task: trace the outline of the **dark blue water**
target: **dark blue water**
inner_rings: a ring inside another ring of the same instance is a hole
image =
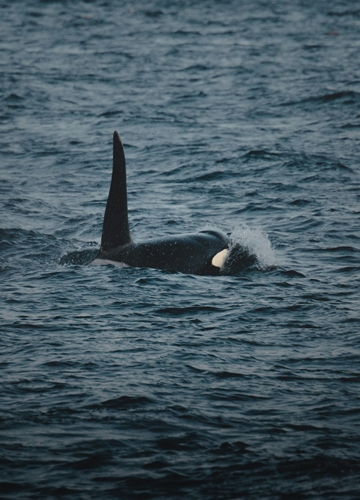
[[[358,499],[360,495],[360,134],[360,4],[354,0],[236,1],[78,1],[2,0],[0,4],[0,268],[1,290],[0,495],[2,499],[106,498],[137,499]],[[130,224],[135,241],[214,227],[232,234],[236,242],[256,256],[256,264],[243,271],[219,277],[192,276],[147,269],[76,265],[67,258],[72,251],[96,251],[99,245],[112,164],[112,131],[119,130],[127,157]]]

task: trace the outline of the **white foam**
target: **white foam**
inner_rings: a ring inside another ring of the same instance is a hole
[[[251,228],[246,225],[248,224],[243,224],[236,227],[230,235],[231,242],[230,249],[236,245],[240,245],[257,258],[257,268],[264,270],[273,267],[275,264],[275,254],[268,236],[260,228]]]
[[[125,267],[129,267],[127,264],[110,260],[104,259],[95,259],[88,265],[112,265],[118,267],[124,268]]]

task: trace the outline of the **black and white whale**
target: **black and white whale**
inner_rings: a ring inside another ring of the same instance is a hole
[[[161,238],[138,243],[133,242],[130,232],[128,217],[126,174],[126,166],[123,145],[116,130],[113,136],[113,168],[111,184],[104,217],[100,252],[93,263],[114,262],[122,263],[134,267],[140,267],[153,268],[188,274],[215,275],[219,273],[229,251],[230,239],[223,233],[216,230],[205,230],[195,234],[186,234]]]

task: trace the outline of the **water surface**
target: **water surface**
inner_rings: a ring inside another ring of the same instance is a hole
[[[2,1],[0,8],[0,152],[1,198],[0,247],[1,301],[0,489],[2,499],[47,498],[331,499],[355,500],[360,495],[359,386],[360,233],[359,228],[360,10],[352,0],[308,1],[180,1]],[[111,177],[112,131],[121,133],[127,159],[130,224],[135,241],[214,227],[229,233],[257,256],[257,264],[232,276],[206,277],[144,269],[109,266],[86,266],[64,261],[71,251],[96,251],[100,242],[103,215]]]

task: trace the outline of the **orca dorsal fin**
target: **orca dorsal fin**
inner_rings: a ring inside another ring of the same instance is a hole
[[[115,131],[113,137],[113,168],[111,184],[104,217],[101,245],[101,251],[109,251],[119,246],[127,244],[131,242],[130,230],[128,220],[127,196],[126,177],[126,170],[124,150],[118,132]]]

